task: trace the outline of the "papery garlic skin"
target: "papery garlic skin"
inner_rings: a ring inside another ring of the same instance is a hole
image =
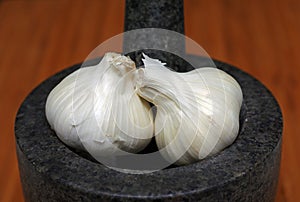
[[[72,147],[86,150],[94,156],[112,155],[121,150],[128,152],[137,152],[143,149],[149,142],[153,135],[153,118],[151,113],[149,104],[138,96],[135,91],[135,86],[136,68],[134,63],[131,59],[116,53],[106,53],[99,64],[93,66],[81,68],[68,76],[59,83],[50,93],[47,99],[46,106],[46,116],[49,123],[60,139],[66,144]]]
[[[139,95],[157,107],[157,113],[155,119],[155,135],[156,142],[163,156],[169,161],[179,165],[186,164],[197,161],[222,150],[233,142],[237,136],[239,128],[239,114],[243,97],[241,89],[239,85],[230,75],[216,68],[201,68],[185,73],[180,73],[174,72],[165,67],[159,60],[152,59],[144,55],[145,59],[143,59],[145,69],[141,70],[138,91]]]

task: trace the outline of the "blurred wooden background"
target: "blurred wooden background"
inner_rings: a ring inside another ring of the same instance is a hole
[[[105,40],[123,31],[124,10],[125,6],[124,0],[52,0],[34,0],[30,1],[22,0],[0,0],[0,125],[1,129],[0,142],[0,201],[23,201],[15,151],[14,134],[14,120],[18,107],[29,92],[42,81],[62,69],[84,60],[87,55],[98,45]],[[212,57],[235,65],[257,78],[271,90],[277,99],[282,109],[284,117],[284,136],[280,177],[276,201],[285,201],[294,202],[300,200],[299,182],[300,178],[300,137],[299,122],[300,108],[297,104],[300,98],[299,62],[300,44],[300,1],[268,0],[216,0],[212,1],[196,0],[185,0],[185,24],[186,34],[200,44]]]

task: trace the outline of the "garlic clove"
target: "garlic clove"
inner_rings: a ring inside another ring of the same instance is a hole
[[[72,147],[86,150],[93,155],[103,155],[114,154],[121,150],[129,152],[137,152],[143,149],[150,141],[153,135],[153,118],[151,113],[149,104],[138,96],[135,89],[134,81],[137,76],[134,62],[129,58],[116,53],[106,53],[98,65],[82,68],[74,72],[61,81],[50,93],[47,99],[46,106],[46,116],[49,123],[58,136],[63,142]]]
[[[155,120],[155,136],[158,147],[166,159],[177,164],[187,164],[204,158],[209,155],[217,153],[232,143],[235,139],[238,133],[239,125],[239,113],[242,101],[242,92],[238,83],[229,75],[222,71],[215,68],[201,68],[185,73],[177,73],[172,71],[166,67],[158,60],[152,59],[145,55],[143,60],[145,68],[142,77],[138,83],[138,94],[145,99],[157,106],[157,112]]]

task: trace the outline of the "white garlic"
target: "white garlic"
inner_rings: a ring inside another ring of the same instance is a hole
[[[106,53],[99,64],[93,66],[81,68],[68,76],[64,79],[52,90],[47,99],[46,106],[46,116],[49,123],[61,140],[66,144],[75,148],[85,149],[93,155],[106,155],[116,153],[118,149],[129,152],[137,152],[143,149],[149,142],[153,135],[153,120],[149,104],[144,100],[139,97],[136,93],[134,84],[137,76],[136,68],[134,63],[130,58],[114,53]]]
[[[107,53],[98,65],[82,68],[68,76],[52,90],[48,97],[46,105],[46,115],[49,123],[61,140],[69,146],[86,150],[93,155],[115,155],[121,150],[129,152],[137,152],[146,147],[155,132],[156,143],[163,157],[171,163],[180,164],[186,164],[197,161],[222,150],[233,142],[238,134],[239,126],[239,114],[243,96],[239,84],[230,76],[224,72],[215,68],[201,68],[185,73],[179,73],[171,71],[158,60],[152,59],[145,55],[143,60],[145,68],[136,69],[134,62],[127,57],[114,53]],[[145,100],[152,103],[157,107],[157,111],[154,124],[149,104]]]
[[[201,68],[185,73],[180,73],[174,72],[165,67],[159,60],[152,59],[144,55],[145,59],[143,59],[145,69],[139,69],[138,90],[139,95],[157,107],[157,113],[155,119],[155,135],[156,142],[162,154],[167,160],[176,164],[187,164],[204,158],[209,155],[217,153],[232,143],[235,139],[238,133],[239,127],[239,114],[243,97],[241,89],[238,83],[230,76],[224,72],[215,68]]]

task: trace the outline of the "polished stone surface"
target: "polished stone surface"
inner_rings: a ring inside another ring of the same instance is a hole
[[[175,31],[179,33],[184,34],[184,27],[183,0],[158,0],[160,1],[154,0],[126,0],[125,28],[124,30],[126,31],[143,28],[160,28]]]
[[[124,32],[123,52],[127,53],[151,47],[155,51],[148,50],[143,52],[148,54],[151,53],[157,54],[157,50],[164,50],[168,52],[174,51],[180,55],[185,53],[185,38],[180,36],[179,33],[183,35],[184,33],[184,18],[183,7],[184,3],[183,0],[142,0],[126,0],[126,7],[124,31],[131,31],[132,32]],[[181,66],[176,63],[175,57],[169,55],[161,54],[159,58],[163,61],[169,61],[171,67],[172,67],[177,71],[183,71]],[[142,55],[136,52],[132,59],[140,58]],[[154,30],[150,28],[156,28],[169,30],[171,33],[165,33],[164,30]],[[140,29],[136,33],[131,30]],[[138,63],[139,66],[142,63]]]
[[[251,201],[272,201],[275,196],[280,160],[282,125],[282,118],[280,108],[271,93],[258,81],[249,75],[234,67],[224,63],[216,61],[216,65],[233,76],[240,84],[243,90],[244,98],[240,119],[240,131],[235,143],[216,155],[190,165],[166,169],[149,174],[136,175],[121,173],[110,169],[100,164],[83,157],[80,153],[73,151],[61,142],[50,128],[45,117],[45,104],[47,96],[53,87],[67,75],[81,66],[76,65],[61,72],[51,77],[38,86],[24,101],[17,115],[15,129],[19,165],[25,197],[27,201],[151,201]],[[193,60],[198,60],[198,57],[191,56]]]

